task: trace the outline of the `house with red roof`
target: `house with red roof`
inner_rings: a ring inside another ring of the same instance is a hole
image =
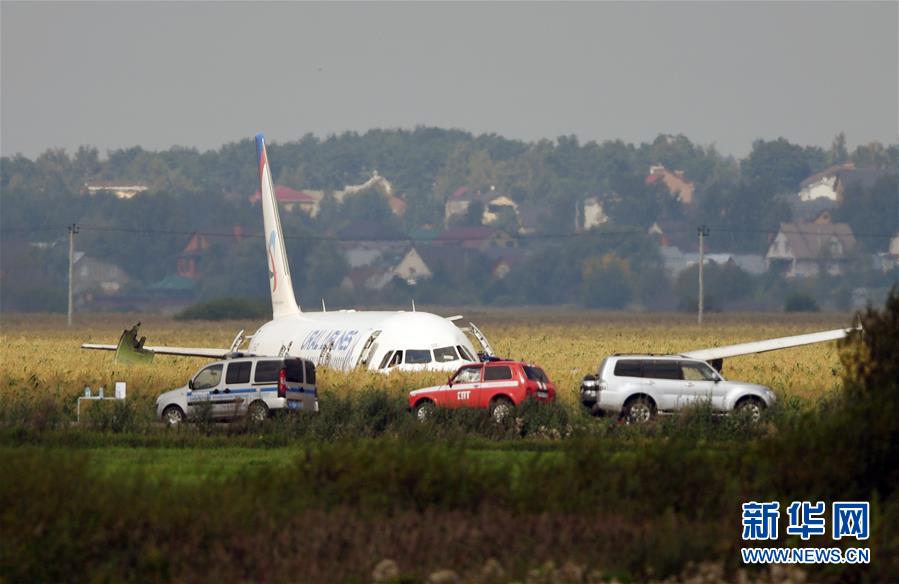
[[[283,185],[275,185],[275,196],[280,206],[289,212],[297,209],[313,217],[318,214],[321,201],[324,196],[324,191],[299,191]],[[258,189],[249,200],[253,205],[258,204],[261,200],[261,193]]]

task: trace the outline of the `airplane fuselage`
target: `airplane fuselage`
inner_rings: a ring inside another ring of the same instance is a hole
[[[384,372],[396,369],[409,371],[432,370],[454,371],[463,363],[476,359],[477,353],[468,337],[454,324],[446,319],[427,312],[357,311],[305,312],[272,320],[258,329],[249,343],[249,351],[256,354],[296,356],[311,360],[319,365],[341,370],[350,370],[360,366]]]

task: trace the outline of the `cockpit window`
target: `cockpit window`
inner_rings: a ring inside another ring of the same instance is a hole
[[[402,363],[403,351],[396,351],[393,356],[389,363],[388,367],[393,367],[398,365]]]
[[[424,349],[426,350],[407,350],[405,363],[410,364],[419,364],[430,363],[432,359],[430,350]]]
[[[477,361],[464,346],[459,345],[457,348],[462,359],[469,361]]]
[[[434,360],[439,363],[450,362],[458,359],[455,348],[451,346],[439,348],[434,350]]]
[[[382,359],[382,360],[378,368],[380,369],[384,369],[386,367],[389,360],[393,353],[392,351],[387,351]]]

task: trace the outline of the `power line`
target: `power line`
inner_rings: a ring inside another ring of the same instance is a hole
[[[442,242],[465,242],[486,241],[492,239],[497,233],[481,235],[449,235],[434,238],[398,237],[341,237],[326,235],[284,235],[285,240],[307,241],[354,242],[385,242],[431,243],[438,240]],[[84,231],[93,232],[125,233],[138,235],[168,235],[218,237],[241,239],[264,239],[263,233],[245,233],[223,232],[219,231],[142,229],[121,227],[91,226],[79,224],[79,228]],[[524,234],[509,234],[509,238],[520,241],[530,241],[637,235],[647,234],[646,229],[622,227],[617,229],[590,230],[583,232],[544,233]],[[775,235],[781,230],[714,228],[708,227],[710,233],[741,234],[760,234]],[[23,233],[67,230],[70,226],[41,226],[29,228],[1,228],[0,233]],[[891,238],[895,233],[853,233],[854,238]],[[693,233],[695,229],[684,228],[664,231],[664,235]],[[822,235],[821,231],[790,230],[789,233],[805,235]]]

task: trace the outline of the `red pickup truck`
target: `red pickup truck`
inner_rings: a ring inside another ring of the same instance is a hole
[[[511,412],[513,408],[529,397],[544,402],[554,401],[556,392],[555,387],[540,367],[529,363],[505,360],[463,365],[449,380],[447,384],[415,390],[409,393],[409,406],[418,420],[425,421],[437,407],[456,408],[487,408],[496,420],[500,420]]]

